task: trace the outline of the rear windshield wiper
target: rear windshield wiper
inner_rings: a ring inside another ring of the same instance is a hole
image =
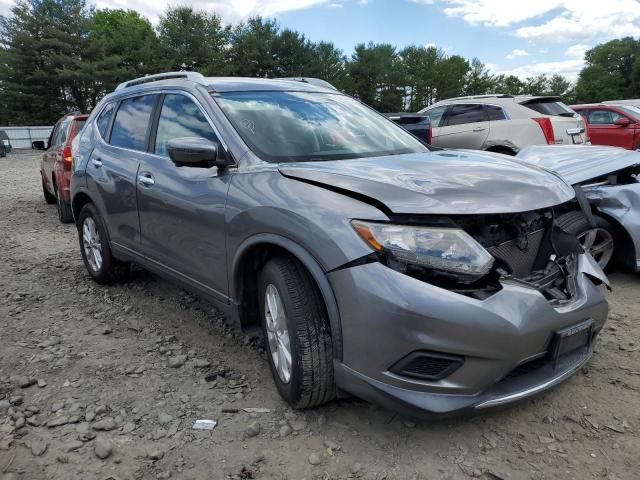
[[[574,117],[575,114],[572,112],[562,112],[557,114],[558,116],[567,117]]]

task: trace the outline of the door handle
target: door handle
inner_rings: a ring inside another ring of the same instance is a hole
[[[483,127],[477,127],[472,130],[474,132],[478,132],[483,131],[486,129]]]
[[[155,181],[151,175],[147,173],[142,174],[138,175],[138,182],[141,186],[150,187],[154,185]]]
[[[98,158],[93,158],[92,161],[92,163],[95,168],[99,168],[103,166],[103,165],[102,161]]]

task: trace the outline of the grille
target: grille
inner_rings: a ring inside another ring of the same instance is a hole
[[[545,229],[539,229],[529,234],[527,238],[527,247],[522,251],[518,246],[518,239],[508,241],[496,246],[487,249],[492,256],[506,264],[512,274],[517,278],[524,277],[529,274],[537,258],[545,233]]]
[[[527,362],[518,366],[503,378],[501,381],[506,381],[530,374],[544,367],[550,363],[549,359],[546,355]]]
[[[410,377],[428,380],[439,380],[449,375],[459,368],[464,362],[464,358],[459,356],[427,352],[413,352],[393,366],[390,370],[397,374]]]

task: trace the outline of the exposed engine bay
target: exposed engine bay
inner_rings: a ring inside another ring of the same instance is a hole
[[[491,254],[495,260],[490,272],[478,279],[471,278],[409,264],[402,265],[389,258],[385,259],[390,266],[411,276],[452,291],[479,299],[485,299],[501,289],[501,282],[512,282],[538,290],[552,303],[563,303],[571,300],[575,294],[575,277],[577,270],[577,256],[584,252],[574,235],[568,234],[555,224],[555,220],[560,214],[577,207],[572,204],[523,213],[448,217],[451,223],[467,232]]]

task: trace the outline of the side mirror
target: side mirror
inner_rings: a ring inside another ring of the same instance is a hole
[[[620,117],[614,121],[614,125],[625,127],[629,125],[631,123],[629,119],[625,117]]]
[[[174,164],[178,166],[209,168],[215,166],[219,168],[226,168],[228,164],[225,153],[217,142],[213,142],[204,138],[198,137],[182,137],[169,140],[167,148],[170,157]]]
[[[33,141],[32,144],[32,149],[39,150],[46,150],[46,145],[44,141]]]

